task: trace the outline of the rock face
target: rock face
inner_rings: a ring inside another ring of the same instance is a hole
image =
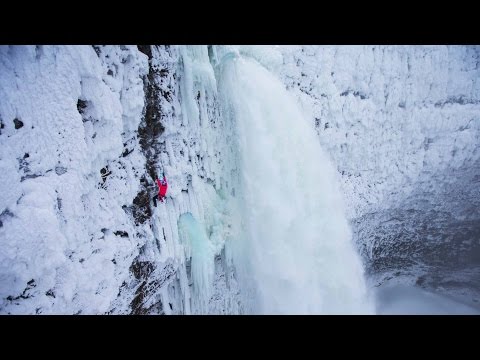
[[[222,46],[0,46],[0,314],[73,314],[122,313],[131,314],[242,313],[243,309],[233,267],[224,249],[236,221],[229,203],[235,200],[238,176],[234,131],[220,112],[215,71]],[[338,171],[356,244],[372,287],[395,279],[460,297],[470,304],[480,300],[480,150],[480,47],[443,47],[293,46],[289,47],[240,47],[241,56],[253,57],[279,77],[299,103]],[[191,248],[179,238],[179,217],[188,212],[204,228],[213,248],[214,281],[209,304],[198,305],[192,281]],[[170,184],[166,203],[154,207],[151,200],[157,189],[153,179],[164,171]]]
[[[130,46],[0,46],[1,191],[0,200],[0,312],[27,314],[86,314],[109,313],[156,314],[239,311],[234,279],[222,251],[228,219],[223,203],[234,193],[233,184],[226,176],[235,172],[235,162],[231,160],[231,133],[219,115],[214,78],[206,47]],[[179,242],[177,218],[188,211],[203,225],[215,245],[215,281],[210,308],[191,307],[191,289],[190,256],[187,246]],[[153,207],[152,198],[157,191],[154,179],[163,172],[170,185],[166,203]]]

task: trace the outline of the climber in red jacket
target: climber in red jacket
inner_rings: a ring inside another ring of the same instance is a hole
[[[164,175],[162,180],[156,179],[157,184],[159,188],[158,194],[154,196],[153,200],[155,207],[156,205],[156,200],[158,199],[163,203],[166,196],[166,194],[168,186],[165,175]]]

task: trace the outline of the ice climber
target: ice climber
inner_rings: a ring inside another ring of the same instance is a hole
[[[165,175],[163,175],[163,179],[162,180],[156,179],[157,184],[159,188],[158,194],[154,196],[153,200],[155,207],[156,205],[156,200],[158,199],[163,203],[166,196],[166,194],[168,186],[167,181]]]

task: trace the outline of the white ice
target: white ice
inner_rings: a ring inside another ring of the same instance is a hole
[[[183,213],[178,220],[178,228],[180,239],[186,248],[186,254],[187,258],[191,258],[191,274],[194,298],[195,303],[194,308],[199,310],[200,313],[208,313],[208,302],[211,297],[214,273],[214,249],[206,233],[204,226],[197,221],[190,213]]]

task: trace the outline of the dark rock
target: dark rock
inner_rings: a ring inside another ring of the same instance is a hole
[[[27,174],[29,175],[22,176],[20,180],[22,182],[28,179],[31,179],[36,178],[42,176],[38,174]]]
[[[354,93],[353,91],[353,95],[356,97],[361,97],[359,98],[363,100],[367,98],[368,97],[364,94],[358,91],[355,91]]]
[[[32,297],[32,295],[28,294],[27,295],[27,291],[35,287],[36,287],[36,285],[34,279],[31,279],[31,280],[27,282],[27,286],[26,287],[23,291],[21,295],[15,297],[11,296],[11,295],[7,297],[7,300],[12,301],[22,299],[27,299]]]
[[[152,55],[151,46],[149,45],[137,45],[138,50],[146,55],[147,55],[149,60],[152,59]]]
[[[129,269],[132,272],[136,279],[145,279],[152,273],[155,268],[153,263],[148,261],[141,261],[135,260],[131,265]]]
[[[164,314],[162,301],[151,298],[155,295],[161,287],[175,275],[175,271],[172,265],[168,264],[162,269],[156,269],[152,262],[142,262],[137,259],[131,265],[130,269],[137,280],[137,288],[133,299],[130,304],[131,314]]]
[[[0,214],[0,219],[1,219],[5,220],[7,217],[11,217],[10,218],[14,217],[14,215],[8,208],[6,209],[1,213]]]
[[[132,211],[134,218],[136,224],[143,224],[146,220],[150,218],[152,214],[150,204],[150,199],[148,193],[146,189],[139,192],[133,201]]]
[[[164,96],[167,100],[171,98],[170,93],[162,90],[157,83],[156,79],[158,75],[163,76],[168,76],[168,70],[164,68],[160,70],[157,66],[153,67],[150,63],[149,72],[144,86],[145,90],[145,113],[144,118],[140,124],[138,130],[139,140],[142,151],[145,155],[147,172],[153,180],[156,178],[155,167],[160,149],[158,139],[165,129],[161,122],[162,112],[160,96]],[[148,49],[151,55],[151,49],[149,46]],[[148,51],[144,47],[143,51]]]
[[[360,99],[365,100],[363,99],[368,99],[368,96],[365,94],[359,91],[346,90],[339,95],[342,96],[349,96],[347,95],[351,94],[355,97],[360,97]]]
[[[46,296],[50,296],[51,297],[56,298],[56,297],[52,289],[48,290],[45,294]]]
[[[77,109],[80,114],[83,114],[85,110],[87,107],[87,101],[80,99],[78,99],[77,104]]]
[[[101,51],[101,47],[97,45],[92,45],[92,47],[96,53],[98,57],[100,57]]]
[[[16,117],[13,121],[15,126],[15,129],[19,129],[23,127],[24,125],[24,123],[18,119]]]
[[[107,178],[111,173],[111,172],[108,167],[107,165],[106,167],[105,167],[100,170],[101,176],[103,182],[104,184]]]
[[[116,231],[113,233],[117,236],[124,237],[129,237],[129,236],[128,232],[119,230],[120,231]]]
[[[132,153],[134,149],[129,150],[126,148],[122,154],[122,157],[126,157],[127,156],[131,153]]]

